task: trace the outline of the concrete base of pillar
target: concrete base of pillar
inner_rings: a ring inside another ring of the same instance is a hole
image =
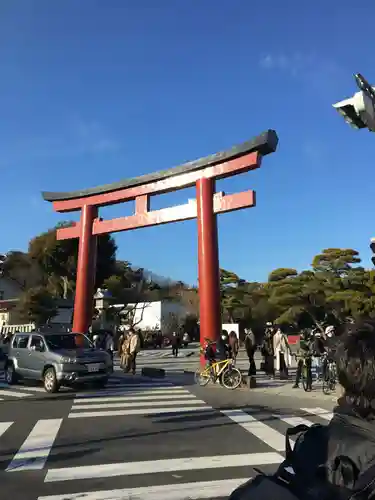
[[[249,378],[248,376],[247,385],[249,389],[251,389],[256,388],[257,384],[256,377],[252,376],[250,376]]]
[[[155,378],[164,378],[165,376],[165,371],[166,370],[157,368],[149,367],[144,367],[141,372],[142,376],[146,377]]]

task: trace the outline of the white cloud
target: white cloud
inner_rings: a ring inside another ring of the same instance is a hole
[[[259,63],[260,68],[267,71],[281,72],[292,78],[303,80],[306,84],[319,89],[328,85],[332,86],[341,79],[348,76],[346,68],[341,67],[339,63],[320,56],[314,53],[305,53],[296,52],[292,53],[271,53],[265,54],[260,58]]]

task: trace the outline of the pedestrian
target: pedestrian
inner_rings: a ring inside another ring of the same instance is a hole
[[[251,328],[245,330],[245,347],[246,351],[249,361],[249,366],[248,375],[249,377],[257,375],[256,374],[256,366],[254,358],[255,353],[256,349],[256,341],[255,336]]]
[[[291,350],[288,341],[287,337],[279,327],[273,338],[273,345],[274,354],[276,361],[276,369],[279,373],[280,379],[288,379],[288,368],[291,364]]]
[[[93,343],[95,348],[98,349],[100,348],[100,338],[99,334],[94,334],[93,337]]]
[[[295,383],[292,388],[299,388],[299,383],[301,379],[302,375],[303,366],[305,365],[306,373],[306,389],[311,392],[312,388],[312,356],[313,352],[312,347],[312,342],[313,338],[309,330],[305,330],[300,334],[299,347],[296,358],[298,359],[296,375]]]
[[[275,374],[274,361],[274,351],[273,342],[274,330],[268,323],[266,328],[261,350],[262,355],[264,358],[264,371],[269,377],[274,378]]]
[[[133,375],[135,375],[136,371],[136,359],[137,355],[140,350],[141,346],[139,334],[132,328],[129,331],[129,359],[130,357],[129,366],[130,370],[131,370]]]
[[[115,346],[113,337],[111,333],[109,332],[107,332],[105,341],[106,341],[105,349],[111,357],[113,363],[113,355]]]
[[[179,336],[175,333],[177,332],[173,332],[171,340],[172,351],[172,355],[175,357],[179,356],[178,355],[179,346],[180,342],[179,341]]]
[[[119,346],[120,362],[120,366],[126,374],[130,369],[130,354],[129,350],[130,338],[129,334],[124,333],[122,337],[121,344]]]
[[[228,339],[230,357],[235,361],[238,354],[239,348],[239,343],[238,338],[236,332],[232,330],[229,334]]]

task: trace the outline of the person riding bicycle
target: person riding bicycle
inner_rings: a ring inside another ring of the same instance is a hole
[[[206,344],[204,347],[204,354],[205,358],[211,365],[216,362],[220,361],[224,361],[230,357],[228,341],[228,336],[223,332],[217,341],[212,341],[206,338]]]
[[[302,374],[302,369],[305,364],[307,371],[307,390],[311,391],[312,387],[312,372],[311,368],[312,364],[313,344],[314,338],[309,330],[306,330],[300,333],[299,351],[297,356],[299,357],[298,361],[297,368],[295,383],[292,388],[299,388],[299,384]]]

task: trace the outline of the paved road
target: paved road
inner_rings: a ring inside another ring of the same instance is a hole
[[[191,377],[174,371],[166,380],[152,381],[136,376],[115,374],[106,390],[80,392],[64,391],[51,397],[35,390],[34,396],[5,398],[0,404],[0,498],[16,500],[118,500],[122,499],[173,500],[226,498],[233,488],[251,476],[253,467],[259,467],[268,472],[273,471],[283,458],[285,444],[284,433],[289,426],[305,423],[325,422],[330,419],[333,403],[329,398],[318,403],[300,391],[300,398],[271,395],[265,391],[226,391],[216,386],[203,388],[192,385]],[[31,391],[20,386],[16,391]]]

